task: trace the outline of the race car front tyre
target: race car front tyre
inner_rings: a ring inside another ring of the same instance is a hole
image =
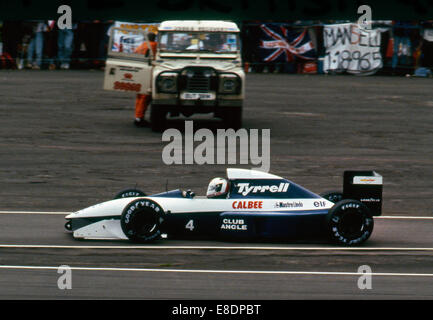
[[[72,224],[70,220],[68,220],[65,224],[64,226],[67,231],[72,231]]]
[[[367,206],[356,200],[347,199],[337,202],[329,211],[326,218],[327,228],[332,242],[348,246],[358,245],[363,243],[371,236],[374,225],[374,221],[371,213]]]
[[[129,240],[141,243],[153,241],[159,239],[161,234],[160,226],[164,212],[162,208],[154,201],[146,199],[131,201],[125,208],[122,213],[120,222],[122,230]]]
[[[343,200],[343,193],[339,191],[328,191],[321,193],[320,196],[325,199],[334,203],[336,203],[342,200]]]
[[[126,198],[133,197],[142,197],[146,196],[146,193],[138,189],[132,188],[134,189],[128,189],[121,191],[115,195],[114,199]]]

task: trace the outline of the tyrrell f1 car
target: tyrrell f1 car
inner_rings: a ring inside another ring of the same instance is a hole
[[[345,245],[358,245],[366,241],[372,234],[374,222],[373,217],[381,214],[382,191],[382,177],[374,171],[345,171],[344,176],[343,192],[330,192],[318,195],[284,178],[260,171],[241,169],[227,169],[227,178],[216,178],[210,181],[206,196],[197,196],[191,191],[174,190],[148,196],[136,189],[130,189],[120,193],[113,199],[67,215],[66,229],[72,232],[75,238],[84,239],[124,239],[143,243],[159,239],[188,238],[217,238],[243,241],[248,240],[271,240],[316,238],[324,236],[332,242]]]

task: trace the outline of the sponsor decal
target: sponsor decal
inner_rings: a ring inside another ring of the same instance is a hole
[[[363,198],[365,199],[360,199],[361,202],[378,202],[382,201],[380,199],[372,198]]]
[[[123,75],[124,79],[128,79],[128,80],[132,79],[133,75],[130,73],[126,73]]]
[[[244,220],[242,219],[232,219],[224,218],[221,227],[221,229],[229,230],[246,231],[247,229],[247,225],[246,225]]]
[[[276,208],[301,208],[303,207],[303,203],[300,201],[295,201],[291,202],[278,202],[273,206]]]
[[[353,184],[358,184],[377,185],[382,185],[383,183],[383,179],[381,176],[375,177],[357,176],[356,175],[353,179]]]
[[[238,193],[242,194],[244,196],[248,195],[250,193],[256,193],[260,192],[263,193],[267,191],[268,191],[272,193],[276,193],[287,192],[288,189],[290,184],[286,182],[286,183],[283,182],[278,185],[256,185],[250,186],[250,184],[248,183],[238,183],[237,185],[238,189]]]
[[[113,89],[118,90],[132,91],[139,92],[141,89],[141,84],[137,83],[131,83],[125,82],[115,81],[113,87]]]
[[[313,203],[315,207],[326,207],[326,202],[324,201],[314,201],[314,203]]]
[[[121,66],[119,66],[120,73],[121,72],[125,72],[127,73],[136,72],[134,73],[138,72],[144,68],[135,67]]]
[[[262,209],[263,201],[234,201],[232,204],[232,208],[235,209]]]

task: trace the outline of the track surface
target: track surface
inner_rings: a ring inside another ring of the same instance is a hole
[[[433,299],[433,219],[377,219],[373,236],[363,249],[346,250],[323,243],[246,244],[203,241],[164,241],[154,244],[160,248],[133,247],[129,242],[74,241],[63,231],[64,215],[0,213],[0,299],[87,298],[216,299]],[[25,211],[71,211],[111,198],[116,191],[136,185],[150,193],[162,191],[168,178],[169,188],[191,188],[199,194],[204,192],[210,177],[224,175],[225,165],[191,165],[165,166],[161,159],[163,145],[160,134],[132,126],[134,98],[129,95],[101,91],[102,72],[52,72],[0,72],[0,185],[0,210]],[[245,128],[271,128],[271,172],[284,176],[316,192],[341,188],[343,170],[350,168],[372,168],[384,176],[384,215],[432,217],[433,181],[432,113],[433,97],[430,79],[264,75],[249,74],[247,81],[247,99],[244,111]],[[59,290],[57,267],[64,264],[81,269],[73,269],[73,290]],[[360,290],[357,285],[360,265],[370,265],[373,275],[372,290]],[[218,128],[220,122],[204,117],[193,126]],[[183,120],[170,121],[170,127],[182,128]],[[241,247],[255,248],[224,249],[215,247]]]
[[[133,245],[126,241],[74,241],[68,233],[61,231],[65,219],[60,215],[18,214],[1,214],[0,259],[0,298],[111,298],[164,299],[371,299],[433,299],[433,248],[431,240],[432,220],[376,219],[375,233],[365,246],[358,248],[337,247],[324,243],[232,243],[213,241],[162,240],[150,246]],[[73,290],[59,290],[57,286],[58,275],[57,268],[63,264],[72,267]],[[357,285],[359,277],[358,268],[367,264],[373,273],[371,290],[360,290]]]

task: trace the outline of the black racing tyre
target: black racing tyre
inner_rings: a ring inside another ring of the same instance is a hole
[[[154,201],[146,199],[139,199],[131,202],[125,207],[122,213],[120,221],[122,230],[131,241],[141,243],[153,241],[159,239],[161,234],[160,226],[164,212],[162,208]]]
[[[366,241],[371,236],[374,225],[374,221],[371,213],[367,206],[356,200],[348,199],[337,202],[329,211],[326,218],[327,226],[331,240],[336,243],[348,246],[358,245]]]
[[[321,193],[320,196],[325,199],[334,203],[336,203],[342,200],[343,200],[343,193],[339,191],[328,191]]]
[[[231,108],[227,108],[227,109],[224,113],[223,119],[225,127],[228,129],[229,128],[236,130],[240,129],[242,126],[242,107],[238,107],[234,108],[230,107]]]
[[[153,105],[152,103],[151,108],[150,119],[152,131],[159,132],[163,131],[165,129],[167,120],[166,117],[168,112],[167,111],[164,107],[165,106],[157,105]]]
[[[126,198],[133,197],[143,197],[147,195],[147,194],[142,191],[138,189],[132,188],[134,189],[128,189],[121,191],[115,195],[114,199]]]

